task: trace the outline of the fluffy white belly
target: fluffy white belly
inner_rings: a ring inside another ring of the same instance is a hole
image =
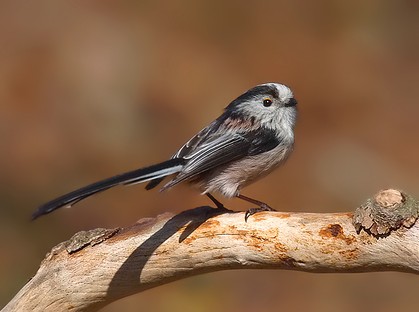
[[[265,176],[271,172],[287,159],[288,156],[292,150],[292,146],[287,148],[282,145],[280,145],[270,151],[234,162],[215,170],[199,179],[198,183],[204,194],[214,192],[219,193],[229,198],[233,197],[239,194],[240,189]]]

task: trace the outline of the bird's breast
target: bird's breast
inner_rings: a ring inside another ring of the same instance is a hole
[[[279,144],[280,145],[269,151],[253,156],[248,156],[215,169],[200,177],[198,183],[203,193],[217,192],[229,198],[236,196],[243,187],[248,185],[265,176],[271,172],[286,160],[292,150],[292,144],[287,146]]]

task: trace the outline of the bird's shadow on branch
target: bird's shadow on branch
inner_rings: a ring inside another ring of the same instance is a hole
[[[202,206],[182,212],[174,216],[165,223],[162,228],[157,231],[136,248],[121,266],[113,277],[108,289],[109,294],[120,293],[125,284],[133,293],[138,292],[131,286],[137,284],[140,288],[141,284],[141,276],[146,263],[157,248],[178,231],[182,227],[186,226],[184,230],[180,235],[179,242],[180,243],[202,224],[209,219],[215,216],[226,213],[235,213],[227,209],[214,208],[207,206]],[[143,224],[139,225],[148,229],[154,225],[155,221],[147,221]],[[122,292],[126,295],[126,291]]]

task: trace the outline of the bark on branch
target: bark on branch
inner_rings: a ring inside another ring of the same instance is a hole
[[[120,229],[99,229],[78,233],[69,240],[54,247],[42,262],[38,272],[20,291],[4,309],[4,311],[94,311],[120,298],[182,278],[207,272],[234,269],[288,269],[311,272],[352,272],[395,271],[419,274],[419,247],[418,202],[407,195],[395,190],[388,190],[380,192],[353,213],[337,213],[333,214],[264,212],[250,217],[246,224],[244,214],[226,210],[222,211],[208,207],[202,207],[186,211],[176,215],[167,213],[152,219],[143,219],[128,228]]]

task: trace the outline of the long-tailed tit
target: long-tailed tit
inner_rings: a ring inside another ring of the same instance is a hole
[[[286,160],[293,148],[294,138],[293,130],[297,116],[296,101],[291,90],[287,86],[276,83],[266,83],[252,88],[231,102],[225,109],[223,114],[193,137],[176,152],[171,159],[158,164],[121,174],[83,187],[46,203],[38,208],[33,215],[33,219],[65,206],[70,206],[94,194],[118,185],[128,185],[149,181],[146,187],[147,190],[154,188],[167,176],[172,176],[171,180],[163,186],[162,190],[166,190],[182,182],[186,181],[199,187],[199,189],[213,201],[218,208],[223,208],[222,204],[210,194],[216,192],[228,198],[237,197],[259,206],[246,211],[245,220],[251,215],[259,211],[274,210],[266,204],[240,194],[241,189],[245,186],[268,174]]]

